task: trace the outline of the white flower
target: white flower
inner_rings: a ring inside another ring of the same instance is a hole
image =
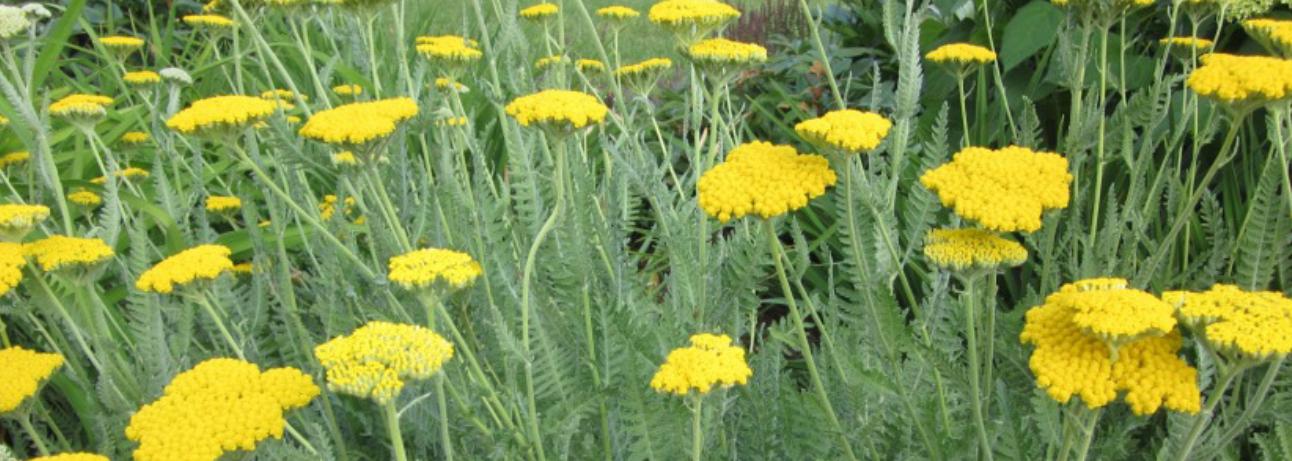
[[[10,6],[0,6],[0,39],[6,39],[14,37],[25,32],[31,26],[31,22],[27,14],[22,8]]]
[[[182,69],[174,67],[170,67],[159,70],[159,75],[164,79],[174,84],[187,85],[191,85],[193,81],[190,75]]]
[[[52,18],[52,13],[44,6],[38,3],[28,3],[21,7],[23,11],[27,13],[29,17],[44,19]]]

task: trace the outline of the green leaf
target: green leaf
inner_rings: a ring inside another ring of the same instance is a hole
[[[46,37],[34,68],[33,82],[31,82],[31,88],[41,88],[44,80],[50,73],[52,69],[58,65],[62,52],[74,30],[75,25],[86,5],[87,0],[71,0],[68,4],[62,15]]]
[[[1036,0],[1019,9],[1006,26],[1001,40],[1000,59],[1004,71],[1008,71],[1055,41],[1064,13],[1047,1]]]

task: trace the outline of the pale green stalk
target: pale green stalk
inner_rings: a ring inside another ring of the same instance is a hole
[[[390,440],[392,447],[394,459],[398,461],[407,461],[407,456],[399,421],[399,415],[393,401],[386,403],[383,407]]]
[[[985,459],[989,461],[995,458],[986,427],[983,407],[981,387],[981,366],[977,341],[977,327],[975,323],[977,312],[976,302],[978,296],[976,289],[978,274],[967,274],[963,279],[965,291],[962,300],[964,311],[966,339],[966,349],[968,356],[969,380],[971,391],[970,401],[979,444],[979,449]]]
[[[28,435],[30,437],[38,452],[42,456],[49,456],[50,452],[45,442],[39,433],[32,424],[29,415],[25,413],[17,418],[16,418],[23,429]]]
[[[702,424],[702,417],[703,413],[702,408],[703,400],[703,396],[697,393],[693,393],[688,397],[691,401],[692,425],[692,461],[702,461],[703,442],[704,438]]]
[[[846,103],[837,83],[830,61],[830,57],[825,48],[821,36],[817,20],[813,18],[811,10],[806,0],[798,0],[799,6],[802,12],[808,21],[809,33],[812,39],[813,46],[824,68],[827,79],[836,107],[840,110],[847,109]]]

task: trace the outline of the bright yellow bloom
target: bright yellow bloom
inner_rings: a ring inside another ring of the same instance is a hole
[[[1187,50],[1192,49],[1196,49],[1204,52],[1211,49],[1215,45],[1213,41],[1208,39],[1188,36],[1174,36],[1160,39],[1159,44],[1164,46],[1169,45],[1173,47],[1183,48]]]
[[[206,202],[205,207],[208,212],[217,213],[229,213],[241,209],[242,205],[242,201],[239,197],[231,196],[208,196]]]
[[[138,50],[144,46],[144,40],[136,37],[122,36],[109,36],[100,38],[99,43],[103,46],[113,51],[128,52]]]
[[[73,203],[79,205],[92,208],[98,206],[102,203],[102,199],[100,195],[92,191],[86,190],[80,190],[69,193],[67,196],[68,200]]]
[[[614,72],[621,77],[628,77],[651,73],[656,73],[671,69],[673,62],[667,58],[652,58],[636,63],[622,66]]]
[[[123,82],[133,85],[140,86],[153,85],[161,82],[161,78],[158,73],[151,71],[133,71],[131,72],[127,72],[123,77]]]
[[[1218,284],[1203,292],[1190,292],[1180,291],[1163,293],[1163,299],[1175,306],[1182,323],[1202,334],[1203,338],[1220,352],[1261,360],[1292,353],[1292,301],[1280,293],[1271,291],[1248,292],[1233,285]]]
[[[22,270],[26,265],[26,261],[21,244],[9,242],[0,242],[0,296],[7,294],[15,288],[20,283],[23,278],[23,274]]]
[[[384,139],[394,133],[399,124],[416,116],[419,110],[415,101],[410,98],[393,98],[374,101],[347,104],[314,114],[299,131],[302,136],[327,143],[345,146],[354,146],[358,151],[360,146]]]
[[[207,360],[176,376],[165,388],[160,398],[144,406],[132,416],[125,432],[127,439],[139,442],[132,458],[137,461],[216,461],[226,452],[254,450],[258,442],[271,437],[281,440],[286,426],[284,412],[307,406],[319,393],[319,389],[308,375],[295,368],[275,368],[262,372],[257,365],[228,357]]]
[[[97,119],[105,115],[107,106],[113,103],[113,99],[105,96],[88,94],[71,94],[49,105],[50,114],[59,117]]]
[[[996,53],[987,48],[967,43],[953,43],[940,46],[926,54],[925,58],[935,63],[947,65],[981,65],[993,62],[997,59]]]
[[[230,270],[232,273],[240,275],[249,275],[253,273],[256,268],[251,262],[242,262],[234,265]]]
[[[922,185],[939,194],[943,206],[950,207],[963,218],[975,221],[985,228],[1002,232],[1033,232],[1040,228],[1042,213],[1047,210],[1067,208],[1069,201],[1069,185],[1072,179],[1066,158],[1052,152],[1035,152],[1027,148],[1011,146],[996,150],[977,147],[968,147],[955,154],[953,161],[925,173],[921,178]]]
[[[27,461],[111,461],[106,456],[90,453],[83,453],[69,453],[32,458]]]
[[[596,10],[596,15],[607,20],[618,21],[624,21],[635,18],[640,16],[640,12],[632,8],[618,5],[604,7]]]
[[[30,153],[26,151],[16,151],[0,156],[0,169],[6,168],[10,166],[21,164],[27,162],[30,158]]]
[[[187,24],[196,28],[225,29],[236,27],[237,23],[233,20],[223,15],[209,14],[204,14],[200,15],[186,15],[181,18]]]
[[[434,332],[421,326],[374,321],[357,329],[349,335],[337,337],[315,348],[315,355],[326,370],[329,390],[372,400],[383,405],[394,400],[408,381],[428,379],[441,370],[443,364],[453,357],[454,346]]]
[[[649,9],[648,18],[651,22],[683,34],[694,34],[693,37],[702,36],[713,30],[718,28],[739,17],[741,13],[732,6],[713,0],[665,0],[655,4]]]
[[[606,68],[605,64],[599,60],[591,59],[578,59],[576,62],[576,67],[579,71],[587,73],[600,72],[604,72]]]
[[[141,131],[131,131],[123,134],[120,139],[122,143],[136,145],[145,143],[152,139],[149,133]]]
[[[194,247],[180,252],[161,261],[140,275],[136,283],[136,288],[142,291],[169,295],[177,286],[182,287],[197,281],[205,281],[214,280],[226,272],[232,270],[233,263],[230,259],[231,251],[227,246],[208,244]]]
[[[693,390],[700,395],[708,394],[716,384],[725,387],[746,384],[752,373],[746,361],[744,349],[731,345],[731,338],[726,335],[697,334],[690,337],[691,346],[676,349],[671,352],[653,377],[650,384],[655,391],[680,395],[687,395]]]
[[[47,272],[57,271],[63,269],[85,269],[99,264],[106,261],[114,256],[114,250],[100,238],[84,238],[53,235],[40,240],[23,245],[23,251],[28,257],[32,257],[40,268]]]
[[[1103,281],[1095,280],[1087,284],[1068,284],[1046,299],[1045,303],[1028,311],[1020,340],[1036,347],[1028,363],[1039,385],[1051,398],[1060,403],[1066,403],[1076,394],[1088,408],[1100,408],[1114,400],[1119,393],[1124,393],[1126,401],[1136,415],[1150,415],[1164,405],[1171,410],[1192,414],[1200,411],[1201,399],[1195,370],[1176,354],[1182,342],[1177,329],[1155,336],[1143,336],[1118,345],[1114,355],[1113,346],[1081,325],[1107,325],[1119,322],[1114,320],[1094,320],[1088,317],[1099,313],[1116,315],[1124,321],[1133,315],[1115,312],[1113,308],[1079,311],[1085,303],[1110,292],[1137,291],[1106,286]],[[1080,292],[1093,293],[1088,300],[1074,302],[1072,295]],[[1126,326],[1142,326],[1154,323],[1141,319],[1124,322]],[[1087,315],[1079,323],[1078,318],[1083,312]],[[1135,313],[1147,313],[1134,308]]]
[[[318,206],[321,218],[326,221],[331,219],[335,212],[336,206],[338,199],[336,195],[329,194],[324,196]],[[356,214],[356,199],[353,197],[346,197],[345,202],[344,213],[349,217]],[[364,216],[353,217],[353,224],[363,224],[365,220]]]
[[[354,84],[345,84],[341,85],[333,86],[332,90],[336,95],[346,97],[355,97],[360,95],[363,93],[363,89],[360,85]]]
[[[442,117],[437,119],[433,122],[436,126],[447,127],[465,126],[469,120],[464,116],[449,116],[447,117]]]
[[[417,38],[416,51],[425,58],[435,63],[450,64],[457,64],[475,61],[482,57],[483,53],[477,49],[473,41],[460,36],[452,35],[444,35],[442,36],[423,36]]]
[[[6,240],[15,241],[19,240],[37,225],[47,219],[50,213],[50,209],[42,205],[0,204],[0,240]]]
[[[559,11],[558,5],[544,2],[523,9],[519,11],[519,15],[523,18],[533,20],[545,19],[556,15]]]
[[[123,178],[129,180],[137,178],[146,178],[150,176],[149,172],[140,168],[134,167],[129,167],[124,169],[118,170],[114,177]],[[107,180],[105,176],[100,176],[90,180],[90,183],[98,185],[105,185]]]
[[[0,360],[5,366],[0,369],[0,415],[14,411],[27,399],[35,395],[43,382],[50,378],[53,373],[64,364],[64,359],[61,355],[53,353],[40,353],[17,346],[0,350]]]
[[[723,38],[714,38],[700,41],[690,46],[688,50],[688,56],[694,61],[702,65],[725,66],[761,63],[767,60],[767,49],[757,44],[737,42]]]
[[[754,214],[769,219],[806,206],[809,200],[824,194],[826,188],[835,184],[837,179],[826,158],[818,155],[801,155],[792,147],[757,141],[738,146],[729,153],[725,161],[704,173],[697,184],[699,205],[708,214],[724,223],[732,219]]]
[[[358,166],[358,160],[352,151],[343,151],[332,154],[331,159],[334,166]]]
[[[563,90],[546,90],[517,98],[507,105],[505,109],[506,113],[514,118],[523,126],[539,125],[544,127],[565,131],[581,129],[590,125],[602,123],[610,110],[594,96],[582,92]]]
[[[440,77],[435,80],[434,84],[437,89],[446,90],[452,90],[459,93],[465,93],[470,89],[465,85],[451,78],[445,77]]]
[[[273,89],[262,92],[260,95],[261,99],[272,100],[295,101],[298,96],[302,101],[309,102],[309,96],[304,94],[298,94],[286,89]]]
[[[1173,306],[1144,291],[1128,288],[1128,280],[1117,278],[1098,278],[1084,280],[1065,285],[1059,291],[1052,294],[1045,301],[1047,305],[1063,305],[1072,312],[1071,321],[1085,333],[1094,336],[1115,347],[1146,336],[1162,336],[1175,328],[1176,322]]]
[[[1017,266],[1025,262],[1028,256],[1027,250],[1020,243],[1001,237],[992,231],[972,229],[933,229],[927,234],[924,255],[937,266],[956,271],[962,271],[977,268],[996,268]]]
[[[1286,99],[1292,91],[1292,61],[1262,56],[1242,56],[1212,52],[1201,57],[1201,65],[1190,74],[1187,81],[1188,86],[1196,93],[1207,98],[1232,105],[1243,110],[1250,110],[1266,103]]]
[[[234,133],[262,121],[274,113],[277,107],[274,103],[257,97],[237,95],[208,97],[195,102],[166,121],[166,126],[183,134],[209,134]]]
[[[568,58],[562,55],[552,55],[550,56],[542,57],[535,62],[535,68],[541,70],[557,65],[565,64],[569,62]]]
[[[810,143],[821,148],[832,149],[847,153],[857,153],[870,151],[878,147],[892,127],[892,123],[881,115],[851,109],[831,111],[820,117],[801,122],[795,126],[795,131]]]
[[[445,249],[427,248],[392,257],[389,262],[389,280],[409,290],[428,288],[442,284],[454,288],[466,287],[482,274],[482,269],[479,263],[466,253]]]

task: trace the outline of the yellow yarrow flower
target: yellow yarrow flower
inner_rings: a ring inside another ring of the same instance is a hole
[[[558,132],[568,132],[584,128],[590,125],[602,123],[610,110],[594,96],[577,91],[561,90],[546,90],[514,99],[505,109],[506,113],[523,126],[535,125]]]
[[[144,40],[136,37],[124,36],[108,36],[99,38],[99,44],[112,51],[129,53],[142,48],[145,44]]]
[[[238,24],[233,20],[223,15],[211,14],[203,14],[199,15],[186,15],[181,18],[187,24],[196,28],[202,28],[218,30],[234,28]]]
[[[157,84],[161,82],[161,78],[158,73],[151,71],[134,71],[128,72],[122,77],[124,82],[132,85],[141,86],[145,86]]]
[[[460,93],[464,93],[469,91],[469,87],[451,78],[445,77],[440,77],[435,80],[434,84],[435,88],[442,90],[451,90]]]
[[[652,22],[671,31],[685,44],[689,44],[724,26],[730,22],[740,17],[740,11],[729,5],[713,0],[665,0],[655,4],[648,10],[648,19]]]
[[[598,16],[605,19],[617,21],[623,21],[635,18],[640,16],[640,12],[635,9],[629,7],[618,5],[614,5],[597,9],[595,13]]]
[[[81,206],[93,208],[101,205],[102,199],[100,195],[92,191],[86,190],[79,190],[69,193],[67,196],[68,200],[73,203]]]
[[[326,221],[331,220],[335,212],[336,206],[338,199],[336,195],[329,194],[324,196],[322,201],[318,205],[321,219]],[[356,206],[357,202],[354,197],[346,197],[344,211],[348,218],[356,214]],[[365,220],[364,216],[353,217],[353,224],[363,224]]]
[[[441,36],[423,36],[417,38],[416,51],[425,58],[435,63],[464,63],[476,61],[482,58],[483,54],[476,46],[474,41],[455,35],[443,35]]]
[[[208,196],[205,205],[206,211],[214,213],[229,213],[237,211],[242,208],[242,201],[239,197],[231,196]]]
[[[295,368],[278,368],[261,371],[257,365],[228,357],[207,360],[176,376],[157,400],[144,406],[130,418],[125,434],[128,439],[140,443],[133,455],[135,461],[215,461],[228,452],[254,450],[258,442],[271,437],[281,440],[286,426],[285,412],[303,407],[319,395],[319,389],[308,375]]]
[[[1173,47],[1185,48],[1186,50],[1191,49],[1196,49],[1204,52],[1210,49],[1214,46],[1214,42],[1208,39],[1189,36],[1174,36],[1172,37],[1166,37],[1159,40],[1159,44],[1164,46],[1169,45]]]
[[[60,99],[49,105],[49,111],[51,115],[78,120],[94,121],[106,115],[107,106],[113,103],[113,99],[102,95],[84,94],[72,94]]]
[[[55,455],[38,457],[29,459],[28,461],[111,461],[107,457],[102,455],[91,453],[79,452],[81,453],[67,453]]]
[[[1173,306],[1144,291],[1128,288],[1129,282],[1119,278],[1098,278],[1079,281],[1065,285],[1046,299],[1046,305],[1064,305],[1072,311],[1071,321],[1085,333],[1095,337],[1114,347],[1148,336],[1161,336],[1173,330],[1176,325]]]
[[[559,11],[558,5],[544,2],[523,9],[519,11],[519,16],[526,19],[533,20],[541,20],[549,18],[556,15]]]
[[[334,166],[358,166],[359,164],[355,155],[350,151],[344,151],[332,154],[331,159]]]
[[[556,65],[561,65],[569,63],[569,59],[562,55],[552,55],[550,56],[543,57],[535,61],[535,68],[539,70],[543,70]]]
[[[249,275],[253,273],[256,269],[252,262],[242,262],[234,265],[230,270],[233,273],[239,275]]]
[[[198,100],[166,121],[166,126],[183,134],[196,135],[234,135],[272,115],[277,108],[276,104],[257,97],[238,95],[210,97]]]
[[[1002,232],[1034,232],[1040,228],[1042,215],[1045,210],[1067,208],[1069,201],[1069,185],[1072,179],[1066,158],[1052,152],[1035,152],[1024,147],[1011,146],[996,150],[978,147],[968,147],[955,154],[951,162],[924,173],[921,178],[921,184],[939,195],[943,206],[952,208],[958,216],[976,222],[986,229]]]
[[[26,256],[33,258],[35,262],[43,271],[52,272],[67,269],[89,269],[112,258],[114,254],[113,249],[100,238],[83,238],[58,235],[52,235],[40,240],[23,245],[23,251]]]
[[[137,145],[145,143],[151,140],[151,137],[149,133],[140,131],[131,131],[123,134],[120,139],[124,144]]]
[[[1270,291],[1246,291],[1234,285],[1218,284],[1203,292],[1191,292],[1179,291],[1163,293],[1163,299],[1176,307],[1180,321],[1201,334],[1203,338],[1220,352],[1257,360],[1263,360],[1292,353],[1292,301],[1281,293]]]
[[[688,56],[699,65],[723,68],[730,66],[736,66],[760,63],[767,61],[767,49],[757,44],[739,42],[721,38],[714,38],[700,41],[695,43],[688,48]]]
[[[953,43],[940,46],[926,54],[925,58],[935,63],[947,65],[981,65],[993,62],[997,59],[996,53],[987,48],[967,43]]]
[[[1066,285],[1044,303],[1028,311],[1020,341],[1036,346],[1028,364],[1036,378],[1036,384],[1058,403],[1067,403],[1075,394],[1089,408],[1102,408],[1123,392],[1126,402],[1136,415],[1150,415],[1163,406],[1171,410],[1193,414],[1200,410],[1201,400],[1196,371],[1177,355],[1182,339],[1177,329],[1160,336],[1143,336],[1117,346],[1115,355],[1111,344],[1090,332],[1077,321],[1079,303],[1071,302],[1070,295],[1075,292],[1107,293],[1099,289],[1100,281],[1094,281],[1083,288],[1076,284]],[[1101,324],[1106,322],[1083,318],[1085,324]]]
[[[604,72],[606,68],[605,64],[599,60],[591,59],[578,59],[576,62],[576,68],[580,71],[585,73]]]
[[[744,349],[731,345],[731,338],[726,335],[698,334],[690,337],[691,346],[676,349],[671,352],[652,378],[650,385],[655,391],[680,395],[687,395],[694,391],[699,395],[707,394],[716,386],[728,387],[746,384],[752,374],[745,357]]]
[[[22,270],[27,264],[21,244],[9,242],[0,242],[0,296],[6,295],[15,288],[23,280],[23,274]]]
[[[329,390],[372,400],[383,405],[395,400],[408,381],[429,379],[442,368],[444,363],[451,359],[454,353],[453,345],[434,332],[421,326],[373,321],[353,331],[350,335],[337,337],[315,348],[315,355],[326,370]]]
[[[928,232],[924,249],[925,256],[936,265],[949,270],[962,271],[979,268],[988,269],[1017,266],[1025,262],[1028,256],[1027,250],[1019,243],[1002,237],[993,232],[980,229],[935,229]]]
[[[1219,53],[1210,53],[1200,57],[1201,65],[1190,74],[1187,81],[1189,88],[1199,95],[1231,106],[1241,111],[1252,110],[1267,103],[1284,100],[1292,93],[1292,61],[1264,56],[1242,56]]]
[[[136,283],[136,288],[142,291],[169,295],[177,287],[183,287],[194,282],[215,280],[221,275],[232,269],[233,263],[230,259],[231,251],[227,246],[208,244],[194,247],[180,252],[161,261],[140,275]]]
[[[410,98],[393,98],[374,101],[346,104],[314,114],[299,131],[301,136],[330,144],[345,146],[360,152],[366,152],[370,142],[383,140],[393,134],[400,124],[416,116],[419,110],[415,101]]]
[[[132,180],[138,178],[146,178],[150,176],[150,173],[146,170],[136,167],[129,167],[124,169],[118,170],[114,176],[128,180]],[[101,185],[106,184],[106,177],[102,176],[94,178],[90,181],[92,184]]]
[[[10,166],[26,163],[30,158],[30,153],[27,151],[19,151],[15,152],[11,152],[0,157],[0,169],[6,168]]]
[[[47,219],[50,213],[50,208],[41,205],[7,204],[0,204],[0,240],[18,241],[40,223]]]
[[[795,131],[810,143],[820,148],[834,150],[845,153],[859,153],[873,150],[879,146],[892,127],[892,123],[884,117],[874,113],[848,109],[831,111],[820,117],[798,123],[795,127]]]
[[[801,155],[792,147],[758,141],[738,146],[729,153],[725,161],[704,173],[697,183],[699,205],[706,213],[722,222],[752,214],[768,219],[802,208],[812,199],[824,194],[826,188],[835,184],[837,179],[826,158],[816,155]]]
[[[614,71],[614,75],[622,80],[625,84],[640,94],[648,94],[659,80],[673,65],[672,61],[667,58],[651,58],[635,63],[622,66]]]
[[[299,97],[301,101],[308,102],[309,100],[309,96],[304,94],[298,94],[286,89],[273,89],[262,92],[259,96],[263,99],[270,100],[295,101]]]
[[[332,90],[336,95],[344,97],[357,97],[363,93],[363,89],[360,85],[354,84],[345,84],[341,85],[333,86]]]
[[[436,119],[433,123],[437,126],[444,127],[452,127],[465,126],[469,120],[464,116],[448,116]]]
[[[441,285],[457,289],[469,285],[483,273],[479,263],[466,253],[445,249],[427,248],[392,257],[389,262],[389,280],[409,290],[430,288]]]
[[[0,414],[5,414],[18,409],[22,403],[36,394],[42,384],[50,378],[64,363],[64,357],[55,353],[41,353],[15,346],[0,350],[0,362],[5,365],[0,371]]]

